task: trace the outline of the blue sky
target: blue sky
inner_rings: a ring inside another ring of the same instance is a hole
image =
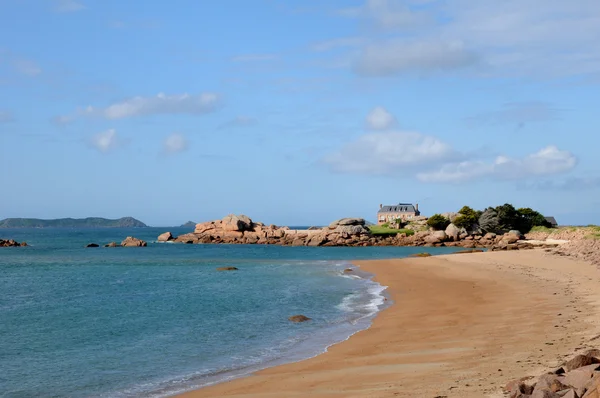
[[[600,177],[598,119],[600,93],[600,3],[596,0],[403,0],[311,1],[225,0],[213,1],[175,0],[167,2],[101,0],[0,0],[0,217],[135,217],[149,224],[162,226],[220,218],[229,213],[243,213],[262,222],[293,225],[322,224],[341,217],[356,216],[374,220],[379,203],[418,202],[424,214],[456,210],[465,205],[479,208],[506,203],[535,208],[565,224],[600,223]]]

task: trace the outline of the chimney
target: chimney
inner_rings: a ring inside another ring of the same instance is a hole
[[[382,209],[383,205],[381,203],[380,206],[380,211]]]
[[[419,206],[417,202],[415,205],[416,212],[419,212]]]

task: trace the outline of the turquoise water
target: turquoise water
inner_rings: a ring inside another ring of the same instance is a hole
[[[132,230],[118,229],[90,230],[50,229],[0,230],[0,237],[29,242],[30,248],[0,248],[0,397],[115,397],[166,396],[248,373],[264,367],[314,356],[329,346],[368,326],[373,316],[384,303],[382,287],[364,275],[344,275],[343,270],[351,266],[348,260],[401,257],[424,250],[420,248],[321,248],[233,245],[179,245],[153,242],[164,229],[149,228]],[[129,234],[149,241],[147,248],[83,248],[88,243],[119,242]],[[287,318],[295,313],[310,316],[314,321],[301,324],[290,323]],[[239,272],[216,272],[216,267],[236,266]],[[451,252],[451,248],[428,249],[434,253]],[[175,235],[189,231],[171,229]]]

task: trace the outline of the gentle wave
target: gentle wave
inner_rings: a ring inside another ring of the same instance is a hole
[[[262,348],[262,355],[258,357],[238,357],[240,365],[222,369],[202,369],[193,373],[167,379],[157,382],[139,384],[121,392],[105,395],[112,397],[136,397],[140,396],[156,398],[168,397],[189,391],[221,383],[252,374],[270,367],[306,360],[327,352],[328,348],[336,344],[346,341],[354,334],[371,326],[372,320],[387,302],[384,293],[387,288],[372,280],[372,275],[347,274],[342,271],[352,265],[346,262],[316,261],[295,261],[291,262],[280,263],[275,267],[298,266],[330,265],[339,268],[334,272],[338,276],[363,282],[358,291],[348,294],[336,307],[349,315],[341,320],[332,321],[330,325],[309,335],[299,336],[287,340],[278,346],[266,347]]]

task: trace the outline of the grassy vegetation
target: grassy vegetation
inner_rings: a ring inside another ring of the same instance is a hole
[[[556,228],[551,228],[543,226],[534,226],[531,230],[530,232],[537,232],[554,233],[560,230]]]
[[[405,229],[394,229],[390,228],[385,224],[381,225],[374,225],[369,227],[372,234],[376,236],[394,236],[399,233],[403,233],[409,236],[414,235],[415,232],[413,230]]]

